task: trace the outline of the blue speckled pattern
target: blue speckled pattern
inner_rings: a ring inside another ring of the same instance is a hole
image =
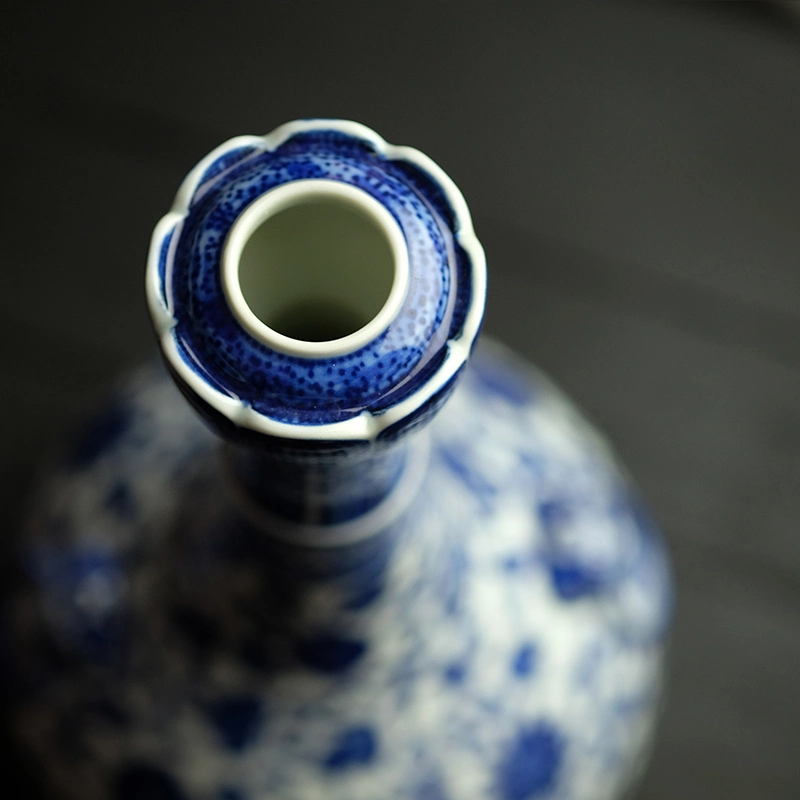
[[[661,541],[605,446],[555,389],[500,350],[478,355],[446,407],[420,435],[430,442],[422,480],[406,514],[370,537],[346,546],[294,546],[249,523],[232,496],[211,434],[195,420],[164,376],[145,373],[122,389],[118,400],[88,426],[47,481],[26,543],[33,588],[17,602],[18,652],[26,686],[19,728],[61,796],[83,800],[374,800],[388,797],[409,800],[611,800],[629,788],[645,757],[660,696],[662,651],[671,609],[668,570]]]
[[[238,146],[221,154],[206,168],[191,197],[185,217],[163,232],[157,248],[161,299],[175,321],[173,334],[181,358],[209,385],[271,419],[294,424],[327,424],[349,419],[367,410],[376,415],[417,391],[440,366],[447,353],[447,340],[459,338],[472,298],[472,263],[455,236],[461,226],[441,187],[415,163],[385,158],[366,140],[326,127],[322,120],[316,130],[296,133],[276,148]],[[233,223],[252,202],[277,186],[306,179],[330,180],[357,187],[382,204],[399,224],[409,253],[410,286],[399,314],[377,338],[354,352],[332,358],[305,358],[274,351],[245,331],[230,310],[219,279],[222,249]]]

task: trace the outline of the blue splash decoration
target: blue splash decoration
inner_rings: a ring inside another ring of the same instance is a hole
[[[464,682],[467,670],[466,667],[463,663],[458,662],[447,666],[444,672],[444,678],[447,683],[453,685],[458,685]]]
[[[223,742],[230,750],[238,752],[243,750],[257,738],[264,720],[264,713],[261,701],[256,697],[244,695],[233,697],[227,697],[217,701],[208,708],[209,719]]]
[[[597,562],[575,548],[574,544],[564,543],[562,532],[579,523],[581,516],[586,514],[586,499],[564,496],[541,503],[538,509],[547,539],[547,556],[553,589],[563,601],[576,601],[599,594],[605,590],[612,576],[607,566],[604,570]],[[605,513],[614,514],[613,506],[606,501]]]
[[[331,635],[321,635],[316,637],[300,641],[296,648],[297,656],[303,664],[311,669],[325,673],[337,673],[345,671],[351,667],[365,654],[366,646],[364,642],[341,638]]]
[[[603,585],[597,574],[590,569],[578,563],[556,563],[551,566],[551,575],[554,589],[562,599],[569,601],[576,600],[595,594],[601,590]]]
[[[563,741],[555,728],[546,723],[540,723],[535,726],[520,731],[508,755],[498,769],[498,782],[503,800],[529,800],[533,798],[545,796],[555,785],[563,754]]]
[[[439,780],[429,780],[422,784],[415,792],[413,796],[415,800],[449,800],[448,796]]]
[[[523,566],[523,560],[516,556],[509,556],[502,559],[500,567],[506,572],[511,573],[519,572]]]
[[[370,763],[376,755],[377,745],[373,730],[365,726],[352,728],[341,733],[333,749],[324,762],[324,766],[329,770],[341,770],[346,768],[364,766]]]
[[[538,513],[546,529],[551,529],[569,520],[571,513],[569,506],[565,501],[559,500],[549,499],[538,504]]]
[[[441,448],[438,453],[450,470],[459,477],[474,495],[479,498],[485,509],[490,510],[492,500],[496,492],[496,487],[489,482],[486,477],[473,469],[466,458],[468,452],[466,448],[461,452],[453,448]]]
[[[482,370],[475,372],[478,378],[477,387],[489,396],[497,395],[515,406],[524,406],[531,401],[531,388],[530,383],[525,381],[522,376],[500,369],[494,368],[494,365],[486,365]]]
[[[519,647],[512,660],[512,673],[519,678],[527,678],[534,672],[536,665],[537,651],[535,645],[531,643],[525,643]]]
[[[344,607],[349,610],[360,610],[368,607],[377,601],[382,592],[383,588],[380,583],[374,583],[371,585],[367,584],[366,586],[360,588],[353,596],[349,598]]]
[[[70,463],[76,468],[85,468],[101,457],[105,453],[110,450],[126,430],[131,418],[131,409],[122,402],[108,405],[92,418],[80,431],[68,456]]]
[[[107,507],[112,510],[121,517],[132,517],[136,511],[136,503],[131,495],[129,487],[124,483],[118,482],[111,490],[108,494],[106,500]]]
[[[239,147],[229,150],[215,160],[202,175],[199,181],[199,185],[203,186],[208,182],[217,177],[223,172],[246,160],[248,156],[253,155],[259,152],[258,148],[245,146],[246,147]]]
[[[50,588],[50,602],[65,631],[69,633],[75,652],[93,660],[104,661],[120,658],[127,631],[124,622],[124,567],[119,556],[107,547],[95,547],[67,548],[45,545],[31,552],[29,570],[35,580],[46,582]]]

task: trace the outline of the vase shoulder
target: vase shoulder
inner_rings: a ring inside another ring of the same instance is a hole
[[[228,461],[161,372],[144,370],[75,439],[42,487],[27,541],[32,590],[18,604],[31,695],[22,715],[25,736],[66,788],[80,784],[82,797],[261,798],[327,797],[372,800],[379,796],[464,800],[613,797],[630,782],[647,748],[660,690],[660,663],[670,608],[668,569],[660,538],[603,441],[548,381],[502,348],[490,343],[480,348],[446,407],[417,438],[394,489],[373,514],[371,530],[351,520],[339,525],[340,541],[290,540],[305,527],[290,520],[276,537],[238,495]]]

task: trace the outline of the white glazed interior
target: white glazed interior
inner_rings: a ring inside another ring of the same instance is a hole
[[[400,226],[383,206],[363,190],[336,181],[312,179],[280,185],[254,201],[236,221],[229,234],[222,257],[222,281],[229,307],[248,333],[273,349],[299,357],[315,358],[342,355],[364,347],[385,330],[400,309],[408,288],[409,272],[407,248]]]

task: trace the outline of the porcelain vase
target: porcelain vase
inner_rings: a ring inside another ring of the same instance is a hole
[[[463,198],[445,172],[415,149],[391,146],[361,124],[331,120],[305,120],[284,125],[265,137],[238,137],[217,148],[190,173],[152,237],[146,294],[166,368],[149,367],[132,376],[71,440],[41,483],[26,531],[24,561],[31,582],[14,605],[21,698],[17,727],[58,796],[89,800],[498,800],[614,798],[631,789],[648,752],[661,691],[663,650],[670,612],[669,570],[661,540],[640,499],[603,441],[549,381],[497,344],[477,342],[484,307],[486,263]]]

